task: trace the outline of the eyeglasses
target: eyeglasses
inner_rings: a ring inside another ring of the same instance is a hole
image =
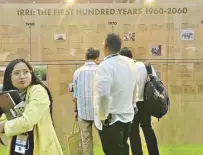
[[[28,76],[31,72],[30,70],[21,70],[23,71],[16,70],[18,71],[14,71],[10,74],[17,77],[20,77],[22,73],[24,76]]]

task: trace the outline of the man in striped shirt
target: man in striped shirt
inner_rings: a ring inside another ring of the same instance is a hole
[[[94,79],[97,67],[96,63],[98,60],[100,54],[98,50],[91,48],[87,50],[86,57],[86,61],[84,65],[75,71],[73,79],[74,79],[73,84],[74,82],[74,96],[75,108],[74,112],[75,114],[75,118],[78,119],[79,124],[81,132],[82,140],[83,151],[83,155],[93,155],[93,147],[92,128],[94,120],[94,114],[93,99],[94,91],[93,93],[94,85]]]

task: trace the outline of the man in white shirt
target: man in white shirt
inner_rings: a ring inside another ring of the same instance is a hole
[[[99,129],[99,133],[103,149],[105,155],[129,155],[129,147],[127,141],[129,135],[132,122],[134,115],[134,111],[132,103],[133,97],[133,92],[135,87],[136,81],[136,71],[133,60],[118,54],[120,50],[121,46],[121,40],[119,36],[113,33],[107,35],[104,44],[104,49],[103,49],[105,57],[104,61],[99,65],[95,77],[95,95],[94,99],[95,113],[95,126]]]
[[[145,138],[145,139],[147,146],[149,155],[159,155],[158,145],[157,144],[157,140],[153,128],[152,130],[151,121],[151,115],[148,110],[148,106],[144,101],[144,87],[146,82],[148,78],[147,70],[146,69],[144,63],[140,62],[136,62],[135,65],[136,70],[137,68],[137,81],[135,93],[136,93],[136,100],[135,98],[136,103],[135,108],[138,108],[138,113],[136,113],[133,122],[130,134],[130,140],[131,148],[133,155],[143,155],[142,147],[141,142],[139,131],[139,125],[141,125]],[[122,50],[121,48],[120,55],[122,55],[133,59],[131,51],[127,48],[123,48]],[[152,66],[152,73],[155,77],[157,75]]]
[[[84,155],[93,155],[93,147],[92,128],[94,120],[94,107],[93,103],[94,91],[93,92],[94,86],[94,80],[97,67],[96,63],[98,59],[100,54],[98,50],[91,48],[87,50],[86,57],[86,61],[84,65],[75,71],[74,76],[74,82],[73,80],[74,86],[74,96],[75,108],[74,112],[75,114],[75,118],[78,119],[79,124],[82,138],[83,154]]]

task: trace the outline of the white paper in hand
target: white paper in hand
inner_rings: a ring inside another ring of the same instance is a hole
[[[22,116],[23,113],[25,109],[26,103],[25,101],[22,101],[14,107],[15,110],[17,114],[17,117]]]

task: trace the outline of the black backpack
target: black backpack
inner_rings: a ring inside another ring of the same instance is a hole
[[[170,105],[170,100],[166,89],[164,85],[158,77],[152,75],[152,69],[150,63],[145,63],[145,65],[148,75],[150,79],[150,80],[146,82],[144,89],[144,100],[149,106],[149,108],[148,108],[151,115],[159,119],[167,113]]]

